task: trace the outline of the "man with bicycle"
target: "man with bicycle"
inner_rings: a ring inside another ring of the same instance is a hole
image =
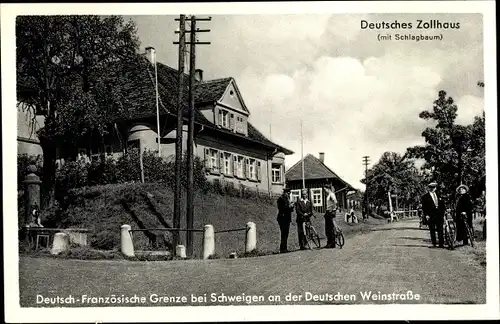
[[[443,230],[444,222],[444,204],[442,199],[437,196],[436,192],[437,182],[433,182],[428,184],[428,192],[422,196],[421,201],[423,214],[427,221],[430,232],[431,239],[433,247],[436,247],[437,244],[436,239],[436,232],[437,230],[439,247],[444,249],[444,234]]]
[[[307,244],[303,226],[305,222],[309,221],[313,214],[313,209],[311,201],[308,198],[308,190],[302,188],[300,200],[299,198],[295,204],[296,219],[298,234],[298,238],[300,250],[305,250]]]
[[[334,226],[334,218],[336,217],[337,201],[335,194],[335,190],[332,184],[324,188],[327,194],[326,201],[326,211],[324,216],[325,220],[325,234],[327,238],[327,243],[325,248],[335,248],[336,246]]]

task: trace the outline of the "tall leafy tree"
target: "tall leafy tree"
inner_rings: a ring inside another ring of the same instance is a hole
[[[17,91],[18,103],[24,109],[30,110],[34,115],[44,115],[44,127],[37,132],[43,151],[43,163],[44,201],[48,198],[54,184],[55,172],[56,149],[62,145],[73,143],[78,137],[96,134],[103,136],[107,129],[106,123],[110,115],[118,113],[112,110],[118,108],[121,95],[113,87],[113,81],[108,78],[108,70],[113,68],[116,62],[135,58],[139,45],[135,26],[132,21],[125,22],[123,18],[118,16],[19,16],[16,21],[16,45]]]
[[[423,192],[422,183],[422,176],[416,167],[413,160],[409,159],[407,155],[402,156],[394,152],[385,152],[374,166],[368,170],[368,177],[361,182],[368,183],[367,189],[367,193],[371,202],[375,203],[379,207],[388,203],[388,193],[397,194],[399,202],[404,205],[411,205],[416,206],[419,195]]]
[[[453,200],[454,190],[459,184],[464,183],[474,188],[478,186],[478,181],[485,175],[484,160],[484,115],[476,118],[473,124],[465,126],[455,124],[458,108],[453,99],[447,95],[445,91],[441,90],[438,95],[438,99],[434,101],[432,111],[422,111],[419,116],[423,119],[433,121],[435,125],[424,130],[422,134],[426,141],[425,145],[408,148],[407,153],[410,157],[424,159],[423,170],[429,175],[428,180],[433,180],[439,182],[441,194],[450,204]]]

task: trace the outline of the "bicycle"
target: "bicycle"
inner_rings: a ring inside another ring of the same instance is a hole
[[[453,219],[449,219],[445,213],[444,219],[443,230],[445,239],[447,244],[451,250],[453,250],[455,246],[456,234],[456,225]]]
[[[464,225],[465,230],[465,234],[469,240],[472,247],[474,247],[474,242],[475,238],[473,230],[472,230],[467,221],[465,212],[462,212],[459,217],[460,218],[459,221],[462,221]]]
[[[312,247],[310,243],[312,241],[316,247],[316,248],[320,248],[320,239],[318,234],[316,230],[312,224],[310,219],[312,215],[308,215],[305,220],[303,224],[304,233],[308,247],[312,250]]]
[[[335,221],[334,219],[333,221],[334,225],[335,239],[337,245],[341,248],[344,246],[345,242],[345,240],[342,229],[341,229]]]

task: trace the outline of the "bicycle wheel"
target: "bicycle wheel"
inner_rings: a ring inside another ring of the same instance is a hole
[[[444,235],[445,233],[445,238],[447,242],[447,244],[452,251],[454,248],[454,242],[452,233],[450,231],[448,226],[445,226]]]
[[[304,234],[306,243],[308,248],[311,249],[312,249],[310,242],[311,240],[311,235],[310,226],[306,225],[304,225]]]
[[[449,233],[450,231],[451,239],[454,241],[452,242],[456,242],[457,233],[456,226],[456,225],[454,221],[448,221],[447,225],[448,229]]]
[[[313,242],[316,247],[316,248],[320,248],[320,239],[318,234],[313,226],[311,226],[310,229],[310,235],[309,240]]]
[[[340,249],[341,248],[343,247],[345,243],[345,239],[343,233],[340,231],[336,233],[336,237],[335,238],[336,242]]]
[[[465,224],[466,233],[469,239],[471,246],[474,247],[474,234],[472,230],[468,224],[466,223],[468,222],[464,222]]]

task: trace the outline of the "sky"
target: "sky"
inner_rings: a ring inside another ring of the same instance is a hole
[[[468,124],[484,110],[484,92],[476,83],[484,78],[483,57],[483,23],[481,14],[308,14],[304,15],[247,15],[213,16],[210,22],[198,22],[196,27],[212,31],[198,34],[198,41],[210,41],[211,45],[199,45],[196,49],[196,67],[204,70],[204,80],[233,76],[250,111],[249,121],[273,141],[296,153],[286,157],[287,169],[301,159],[301,123],[303,138],[303,155],[325,153],[325,164],[355,188],[365,188],[360,182],[364,172],[362,156],[370,156],[372,166],[385,151],[404,153],[407,147],[425,144],[421,131],[432,124],[417,117],[422,110],[430,110],[440,90],[445,90],[458,104],[457,124]],[[155,46],[158,61],[173,67],[178,68],[178,47],[172,43],[177,40],[175,16],[125,16],[136,23],[142,50],[147,46]],[[361,20],[372,22],[412,22],[412,29],[379,30],[361,29]],[[416,29],[418,20],[460,23],[460,29]],[[442,40],[423,41],[396,40],[396,35],[442,35]],[[378,35],[390,34],[393,39],[378,41]]]

